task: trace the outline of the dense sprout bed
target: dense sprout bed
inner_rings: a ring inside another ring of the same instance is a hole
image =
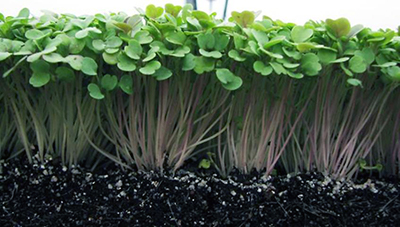
[[[307,173],[291,176],[267,177],[257,172],[247,175],[234,171],[224,180],[211,172],[194,172],[179,171],[175,174],[168,173],[163,175],[153,172],[136,172],[124,173],[114,164],[105,168],[100,168],[94,173],[78,166],[70,168],[49,162],[42,164],[35,159],[33,165],[24,160],[14,159],[13,161],[1,163],[1,187],[0,200],[2,204],[0,211],[0,226],[127,226],[285,226],[395,226],[400,220],[400,202],[399,195],[400,185],[398,180],[390,179],[371,180],[366,178],[361,179],[357,182],[345,181],[336,181],[319,173]]]
[[[47,12],[39,17],[32,17],[28,9],[24,9],[15,17],[0,15],[0,65],[2,76],[0,80],[0,156],[10,159],[24,153],[31,163],[36,150],[42,163],[47,156],[57,160],[69,167],[79,164],[95,167],[106,158],[118,163],[122,168],[162,172],[166,168],[176,172],[190,159],[195,159],[199,168],[215,168],[220,176],[225,177],[234,169],[247,174],[254,168],[268,176],[280,168],[286,173],[296,173],[316,170],[337,179],[354,177],[361,171],[370,171],[385,176],[399,174],[400,140],[400,105],[398,101],[400,73],[400,46],[399,31],[387,30],[374,31],[361,25],[352,25],[346,18],[330,19],[320,22],[310,21],[302,25],[287,23],[247,11],[233,13],[228,22],[217,19],[215,15],[195,10],[189,5],[182,7],[168,4],[163,8],[152,5],[134,15],[118,13],[79,16]]]

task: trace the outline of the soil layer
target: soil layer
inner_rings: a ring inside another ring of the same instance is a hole
[[[236,170],[226,179],[220,178],[217,174],[200,172],[194,173],[182,170],[174,174],[160,174],[153,172],[124,172],[115,165],[109,166],[103,170],[92,172],[80,167],[67,168],[51,162],[28,164],[26,160],[13,159],[13,162],[3,162],[0,166],[0,226],[398,226],[400,222],[400,183],[395,179],[360,179],[356,182],[346,181],[336,181],[319,173],[306,173],[293,176],[280,176],[267,178],[255,172],[249,175],[242,175]]]

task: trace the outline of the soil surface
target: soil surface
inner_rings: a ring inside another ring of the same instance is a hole
[[[158,174],[154,172],[124,172],[116,166],[109,166],[104,170],[98,170],[94,173],[80,167],[68,168],[51,162],[28,164],[26,160],[13,159],[13,162],[4,162],[0,164],[0,226],[400,226],[400,183],[395,179],[361,179],[356,182],[344,181],[335,181],[319,173],[306,173],[295,176],[282,176],[266,178],[259,174],[243,175],[235,171],[226,179],[222,179],[216,174],[200,172],[196,173],[181,170],[174,174]]]

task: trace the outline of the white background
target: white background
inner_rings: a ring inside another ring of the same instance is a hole
[[[324,20],[327,18],[335,19],[341,17],[345,17],[349,19],[352,25],[359,24],[375,29],[384,28],[397,29],[400,24],[400,0],[314,0],[229,0],[228,17],[231,11],[241,11],[245,10],[256,11],[262,10],[262,15],[266,15],[274,19],[279,19],[285,22],[293,22],[298,24],[302,24],[310,19],[315,21]],[[150,3],[158,6],[163,6],[167,3],[182,5],[186,2],[183,0],[84,0],[0,0],[0,12],[6,15],[16,16],[21,8],[28,7],[35,16],[41,16],[41,10],[49,10],[58,13],[72,13],[77,15],[124,11],[129,14],[136,14],[135,6],[144,9]],[[225,0],[214,0],[212,9],[222,18],[223,7]],[[197,0],[198,8],[204,11],[209,11],[209,0]]]

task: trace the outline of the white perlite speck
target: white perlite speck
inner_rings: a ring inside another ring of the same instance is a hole
[[[121,180],[120,180],[114,185],[117,187],[121,187],[123,184]]]
[[[55,176],[52,176],[51,181],[52,182],[57,182],[58,180],[59,179]]]

